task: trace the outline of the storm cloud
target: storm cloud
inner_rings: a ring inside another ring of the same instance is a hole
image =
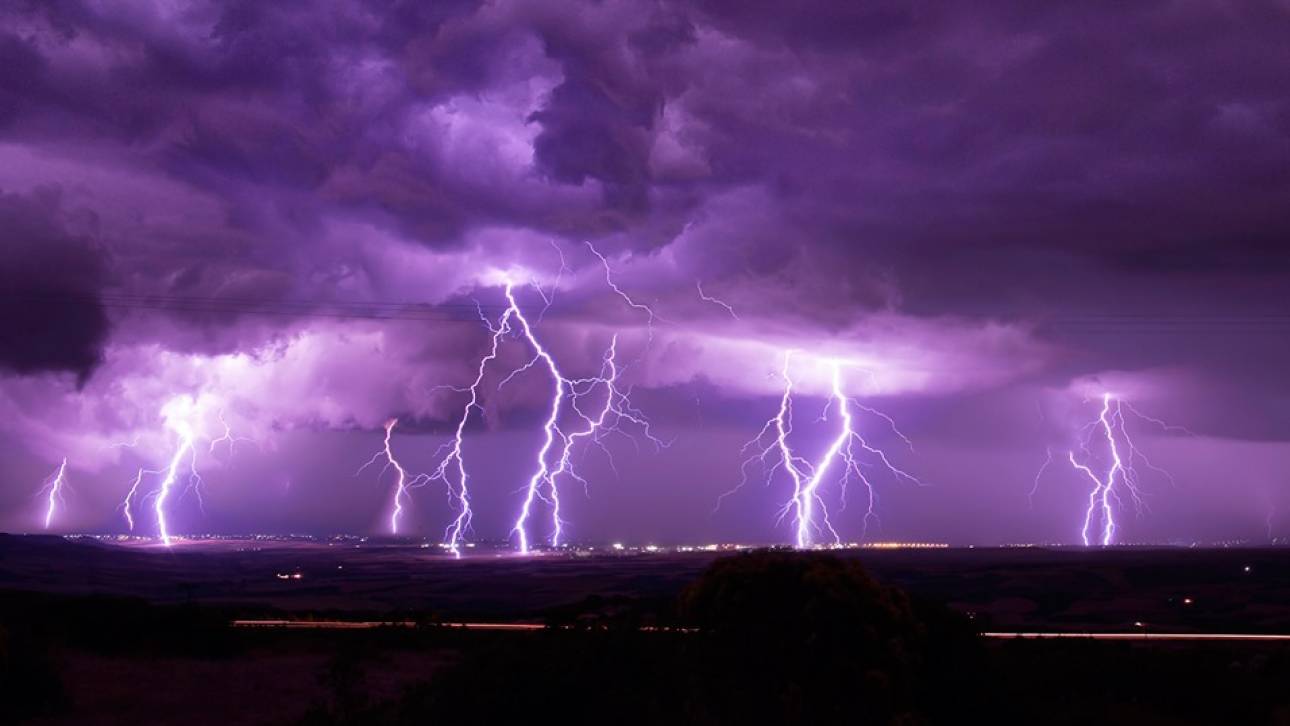
[[[1290,439],[1290,252],[1290,94],[1290,12],[1282,2],[1090,4],[1062,7],[1026,3],[506,2],[101,3],[9,2],[0,15],[0,370],[8,445],[46,461],[74,449],[88,478],[131,456],[103,445],[161,432],[158,409],[171,395],[217,394],[237,422],[263,439],[294,431],[325,431],[361,462],[380,423],[397,415],[430,437],[441,435],[489,337],[476,313],[501,309],[500,279],[530,281],[523,304],[543,312],[542,333],[574,372],[595,371],[613,334],[621,338],[630,381],[670,439],[730,447],[727,470],[738,479],[738,446],[773,412],[783,351],[794,349],[856,362],[855,390],[904,422],[938,491],[891,495],[893,531],[969,540],[1057,531],[1067,502],[1026,510],[1033,470],[1086,414],[1089,390],[1114,385],[1195,436],[1156,435],[1163,447],[1269,447],[1245,475],[1252,509],[1280,499],[1276,468]],[[625,529],[675,538],[670,512],[712,500],[730,481],[695,492],[651,488],[685,470],[684,444],[636,461],[623,488],[657,494],[637,515],[606,507],[589,536]],[[531,423],[543,389],[522,386],[490,395],[488,423],[471,432],[485,449]],[[1143,536],[1178,537],[1194,530],[1218,484],[1190,481],[1195,502],[1142,529]],[[1001,513],[924,532],[914,520],[917,508],[950,511],[966,502]],[[658,312],[650,321],[616,295],[588,242],[605,255],[619,287]],[[696,517],[685,531],[774,534]],[[827,380],[803,371],[802,396],[827,396]],[[1245,514],[1232,514],[1223,531],[1243,531]],[[317,482],[321,498],[351,482]],[[502,499],[515,485],[499,480],[491,490]]]

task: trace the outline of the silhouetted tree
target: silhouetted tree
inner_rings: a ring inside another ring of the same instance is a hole
[[[916,712],[916,680],[928,660],[928,631],[905,592],[878,584],[857,561],[827,554],[764,551],[718,560],[681,595],[680,616],[699,628],[691,666],[702,684],[691,710],[719,722],[758,718],[779,723],[836,723],[861,718],[880,723],[913,719]]]
[[[976,640],[964,621],[943,608],[916,603],[902,591],[877,584],[856,561],[817,553],[759,552],[716,561],[679,599],[678,617],[697,630],[688,632],[644,631],[613,618],[599,621],[606,628],[559,630],[495,639],[466,653],[459,664],[409,692],[399,703],[381,705],[351,722],[422,723],[433,716],[446,722],[511,723],[554,717],[562,724],[739,724],[922,723],[948,709],[950,723],[969,711],[953,690],[943,689],[950,673],[971,673]],[[603,609],[604,600],[585,603],[571,612]]]

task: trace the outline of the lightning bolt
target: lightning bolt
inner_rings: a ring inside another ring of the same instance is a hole
[[[480,317],[491,332],[491,345],[488,353],[479,360],[476,377],[469,387],[463,390],[470,395],[458,421],[453,438],[446,453],[429,478],[446,483],[457,510],[457,515],[445,530],[444,541],[455,555],[460,555],[459,546],[470,529],[473,515],[470,505],[469,478],[463,455],[464,431],[473,409],[482,409],[479,403],[479,389],[483,381],[488,364],[497,357],[501,340],[511,329],[510,320],[513,314],[509,306],[495,327],[480,311]],[[552,298],[543,296],[549,306]],[[452,481],[453,473],[456,478],[455,489]],[[552,297],[556,289],[554,285],[551,293]],[[562,257],[562,272],[564,267]]]
[[[173,543],[167,514],[167,505],[177,488],[181,493],[191,491],[197,498],[199,507],[204,510],[203,481],[197,466],[197,441],[203,437],[198,426],[204,398],[196,401],[186,396],[178,396],[169,400],[161,409],[165,426],[174,436],[172,454],[162,469],[139,468],[120,506],[129,530],[133,532],[137,523],[135,508],[138,502],[151,500],[153,512],[157,522],[159,536],[166,547]],[[252,441],[235,436],[220,410],[217,416],[224,431],[223,435],[211,441],[209,449],[213,452],[218,442],[229,442],[230,452],[237,441]],[[142,493],[145,477],[161,477],[156,489]],[[133,447],[135,442],[120,446]]]
[[[135,525],[135,521],[132,509],[132,503],[136,499],[145,473],[158,473],[156,472],[149,472],[143,468],[139,468],[130,488],[127,492],[121,506],[129,531],[133,532]]]
[[[393,467],[396,473],[396,480],[392,500],[389,522],[391,534],[399,534],[399,520],[410,497],[409,490],[429,479],[429,475],[417,474],[410,477],[407,471],[393,454],[391,442],[392,433],[398,422],[398,418],[392,418],[384,424],[383,447],[371,457],[355,474],[356,476],[379,460],[384,459],[385,463],[382,469],[382,473]]]
[[[543,438],[535,458],[535,467],[523,489],[521,505],[511,532],[522,555],[531,552],[531,539],[527,527],[536,500],[540,500],[549,505],[551,512],[551,546],[562,545],[566,523],[561,516],[560,478],[568,476],[587,486],[587,480],[577,472],[572,459],[575,444],[581,440],[591,441],[609,454],[601,439],[612,433],[624,433],[620,426],[627,422],[639,428],[647,439],[660,448],[669,445],[651,432],[647,417],[631,404],[629,393],[617,386],[621,369],[617,364],[617,336],[613,338],[603,358],[599,375],[583,378],[569,378],[562,373],[555,359],[543,345],[516,299],[514,285],[508,281],[505,291],[508,306],[498,327],[494,328],[494,347],[500,335],[511,329],[535,351],[533,358],[512,372],[499,383],[499,388],[523,372],[540,364],[549,373],[552,387],[549,409],[542,428]],[[579,404],[588,396],[604,396],[599,409],[590,414]],[[581,425],[577,431],[569,432],[561,422],[566,410]]]
[[[574,379],[564,376],[554,357],[542,343],[517,299],[514,282],[506,279],[504,293],[508,304],[495,324],[479,309],[479,317],[491,334],[489,350],[479,359],[474,380],[467,387],[442,387],[468,395],[450,441],[439,449],[442,454],[431,473],[411,476],[393,456],[389,437],[397,420],[387,423],[384,447],[358,469],[358,473],[381,460],[396,470],[397,480],[390,522],[391,532],[396,532],[409,490],[435,480],[446,485],[456,514],[444,531],[444,544],[459,557],[461,545],[470,530],[473,516],[470,497],[470,477],[464,455],[465,431],[473,411],[482,410],[480,390],[490,364],[498,357],[501,343],[510,333],[519,337],[534,351],[533,357],[500,381],[499,389],[524,371],[540,366],[548,372],[552,387],[549,410],[542,427],[543,441],[535,455],[535,467],[522,490],[524,496],[510,535],[516,537],[520,553],[527,554],[532,547],[528,526],[537,499],[551,506],[551,544],[558,547],[562,542],[565,523],[561,516],[560,478],[568,476],[588,487],[588,481],[577,472],[572,458],[575,444],[584,439],[595,443],[614,462],[602,438],[612,433],[624,433],[621,427],[625,422],[635,425],[659,448],[668,445],[651,432],[648,419],[631,404],[629,393],[618,386],[620,368],[617,364],[617,336],[612,339],[597,376]],[[604,268],[606,282],[629,306],[647,313],[651,337],[653,321],[657,318],[651,308],[637,302],[615,284],[607,259],[587,243]],[[539,321],[553,303],[561,277],[567,268],[560,247],[553,245],[560,258],[560,270],[549,291],[533,285],[544,304],[539,314]],[[579,403],[591,396],[602,396],[598,411],[589,414]],[[573,416],[582,425],[570,434],[562,426],[562,416]]]
[[[1037,472],[1034,478],[1032,486],[1027,495],[1028,502],[1033,508],[1033,499],[1040,486],[1040,482],[1044,474],[1051,465],[1053,461],[1053,453],[1051,447],[1047,447],[1045,460],[1043,464]]]
[[[537,318],[540,323],[554,302],[556,293],[559,289],[560,283],[565,273],[569,270],[565,256],[559,244],[552,240],[547,241],[559,258],[559,267],[549,293],[543,290],[540,285],[534,284],[534,288],[543,301],[544,305]]]
[[[613,278],[612,271],[607,258],[589,241],[584,242],[589,250],[595,255],[602,265],[605,281],[608,287],[630,307],[643,312],[647,315],[647,332],[649,341],[652,342],[654,333],[654,321],[666,322],[662,317],[657,315],[651,307],[643,303],[639,303],[617,285]]]
[[[1172,475],[1157,466],[1139,449],[1127,426],[1126,412],[1160,427],[1165,431],[1192,434],[1188,430],[1146,415],[1110,393],[1104,393],[1097,418],[1079,428],[1079,454],[1074,450],[1067,451],[1067,459],[1073,469],[1084,475],[1091,485],[1080,534],[1082,543],[1086,546],[1096,542],[1103,546],[1113,544],[1117,529],[1116,510],[1126,496],[1140,512],[1144,507],[1141,476],[1136,467],[1138,462],[1172,481]],[[1095,438],[1104,443],[1103,469],[1097,469],[1098,459],[1093,452]],[[1036,478],[1036,488],[1043,473],[1042,468]]]
[[[67,460],[64,456],[59,467],[43,482],[41,491],[47,494],[47,506],[44,521],[44,529],[48,530],[52,524],[59,504],[63,503],[63,492],[66,482],[66,475]]]
[[[618,384],[621,370],[617,362],[617,336],[614,335],[603,357],[600,375],[566,382],[570,392],[570,407],[585,427],[568,435],[559,462],[551,474],[554,481],[564,474],[583,484],[584,490],[590,485],[576,470],[571,457],[575,444],[580,440],[586,440],[595,445],[604,453],[612,470],[618,472],[612,453],[603,443],[603,439],[612,434],[622,434],[635,444],[637,440],[621,428],[624,423],[632,424],[642,436],[660,450],[671,445],[652,433],[649,419],[631,403],[629,392],[621,389]],[[593,416],[585,412],[580,404],[584,397],[604,395],[599,408]],[[558,539],[552,542],[558,546]],[[596,393],[603,389],[603,394]]]
[[[168,547],[172,544],[166,513],[166,503],[179,480],[181,463],[188,459],[188,486],[195,490],[199,490],[201,480],[196,468],[195,434],[188,422],[176,422],[170,425],[177,438],[176,447],[168,465],[153,502],[155,515],[158,523],[159,533],[164,545]]]
[[[699,298],[703,301],[716,305],[722,308],[728,313],[730,317],[736,321],[740,319],[732,306],[726,302],[718,298],[706,295],[702,287],[701,281],[696,281],[696,286]]]
[[[517,373],[530,367],[540,360],[545,364],[552,378],[553,390],[549,413],[543,425],[543,442],[536,456],[536,467],[525,488],[521,509],[512,529],[512,534],[518,538],[520,552],[526,555],[529,551],[529,538],[526,525],[535,498],[539,498],[541,485],[546,484],[550,494],[549,498],[543,497],[551,504],[553,524],[553,541],[558,541],[562,527],[559,513],[560,507],[558,488],[551,474],[548,457],[558,438],[567,446],[567,439],[558,426],[561,407],[566,391],[566,379],[560,372],[554,359],[538,340],[515,298],[513,284],[508,282],[505,289],[505,295],[508,302],[507,314],[514,317],[519,323],[519,331],[535,352],[535,358],[503,381],[502,385]]]
[[[254,443],[254,440],[249,438],[234,436],[232,428],[225,418],[223,409],[217,410],[217,418],[223,430],[223,434],[219,437],[211,440],[209,446],[209,453],[214,454],[216,447],[219,443],[228,443],[228,452],[231,456],[234,451],[236,444],[240,442],[250,443]]]
[[[870,520],[876,518],[876,488],[862,466],[879,466],[894,477],[922,485],[915,476],[893,464],[884,451],[873,446],[857,431],[853,408],[880,417],[890,425],[897,436],[908,444],[908,439],[895,428],[894,421],[888,416],[856,402],[846,395],[842,372],[845,362],[831,359],[819,361],[829,369],[830,391],[826,404],[824,421],[830,408],[837,408],[838,428],[827,448],[814,463],[794,452],[790,439],[793,432],[793,399],[795,383],[792,374],[792,360],[796,351],[786,351],[780,374],[784,386],[777,412],[745,446],[743,451],[754,450],[741,467],[743,474],[740,484],[721,497],[729,496],[746,484],[748,467],[755,462],[765,463],[773,454],[776,461],[765,470],[768,486],[778,470],[784,470],[792,481],[793,491],[791,499],[781,508],[779,520],[793,514],[796,547],[803,548],[816,546],[818,537],[827,533],[835,547],[842,544],[841,536],[833,525],[828,508],[820,492],[830,471],[838,471],[839,495],[845,509],[847,485],[853,477],[865,487],[868,504],[863,522],[866,529]]]

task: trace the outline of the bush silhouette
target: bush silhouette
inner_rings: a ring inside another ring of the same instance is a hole
[[[768,718],[781,723],[834,723],[862,718],[877,723],[916,720],[924,685],[942,680],[932,673],[946,658],[945,638],[971,649],[971,631],[952,615],[913,602],[903,591],[877,583],[857,561],[828,554],[766,551],[718,560],[681,595],[680,616],[700,629],[695,650],[703,659],[695,671],[704,679],[704,700],[693,705],[718,720]]]
[[[821,553],[758,552],[716,561],[679,597],[675,617],[696,630],[681,632],[640,631],[633,625],[600,629],[555,630],[481,642],[455,666],[408,693],[400,702],[381,705],[349,722],[420,723],[431,717],[448,722],[464,718],[483,723],[512,723],[556,714],[563,725],[587,723],[650,724],[656,723],[741,724],[920,723],[938,719],[940,708],[951,712],[943,720],[952,722],[967,711],[957,694],[968,690],[955,675],[977,671],[975,636],[962,620],[942,608],[918,603],[900,590],[876,583],[856,561]]]

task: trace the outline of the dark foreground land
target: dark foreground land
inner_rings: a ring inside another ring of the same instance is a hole
[[[165,549],[56,538],[0,536],[0,717],[10,722],[230,724],[251,723],[510,723],[526,720],[590,723],[1009,723],[1290,723],[1290,643],[1192,643],[982,640],[978,631],[1290,633],[1290,550],[868,550],[829,555],[766,553],[723,559],[709,553],[517,557],[480,554],[459,560],[404,543],[212,541]],[[410,620],[420,626],[332,632],[229,627],[238,618]],[[536,632],[474,632],[439,626],[462,621],[545,623],[562,627]]]

